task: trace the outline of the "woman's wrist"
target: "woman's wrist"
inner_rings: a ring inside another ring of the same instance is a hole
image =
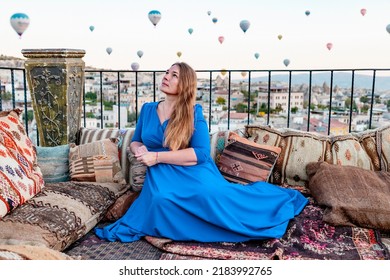
[[[158,159],[159,154],[160,153],[156,152],[155,161],[157,165],[159,162],[159,157]]]

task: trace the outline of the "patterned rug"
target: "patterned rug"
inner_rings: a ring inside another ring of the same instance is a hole
[[[390,259],[389,249],[381,241],[380,233],[375,230],[351,227],[332,226],[322,222],[323,211],[309,196],[310,202],[305,208],[302,213],[290,222],[288,229],[283,238],[263,241],[255,241],[236,243],[223,242],[219,243],[179,242],[168,239],[149,237],[144,238],[150,243],[164,251],[160,259],[173,260],[198,259],[251,260],[271,259],[292,260],[308,260],[312,259],[327,260],[375,260]]]
[[[159,260],[164,252],[144,240],[140,240],[132,243],[110,242],[99,239],[92,230],[86,236],[77,241],[64,251],[67,255],[83,260],[155,260]],[[106,225],[105,223],[100,223],[99,227]]]

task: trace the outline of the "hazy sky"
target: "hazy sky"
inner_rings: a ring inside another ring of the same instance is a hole
[[[130,70],[132,62],[138,62],[141,70],[164,70],[177,61],[186,61],[198,70],[208,70],[229,69],[233,70],[250,69],[272,70],[277,69],[366,68],[390,68],[390,34],[385,30],[390,21],[390,0],[200,0],[193,1],[183,0],[11,0],[0,0],[0,54],[23,57],[20,50],[34,48],[63,48],[82,49],[86,51],[84,60],[87,65],[118,70]],[[20,39],[10,24],[10,17],[17,12],[26,13],[30,18],[30,25]],[[156,27],[147,19],[150,10],[159,10],[162,16]],[[246,34],[240,29],[239,22],[244,19],[249,20],[251,24]],[[290,65],[286,68],[282,61],[286,58],[290,60]],[[330,42],[334,44],[330,52],[325,45]],[[106,53],[107,46],[113,49],[111,56]],[[137,55],[139,49],[145,53],[140,59]],[[221,45],[218,36],[224,36],[225,40]],[[92,33],[88,28],[91,24],[96,28]],[[364,17],[360,11],[363,7],[367,10]],[[188,28],[193,28],[193,33],[189,35]],[[176,56],[178,51],[183,52],[181,57]],[[254,55],[257,51],[260,55],[257,60]],[[306,10],[310,10],[310,16],[305,15]],[[213,17],[218,19],[217,23],[212,22]],[[278,40],[278,35],[283,35],[282,39]]]

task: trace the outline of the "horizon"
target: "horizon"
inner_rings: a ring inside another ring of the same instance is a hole
[[[185,61],[195,69],[203,70],[232,69],[241,70],[256,69],[278,70],[333,69],[356,69],[387,68],[390,61],[387,51],[390,47],[390,33],[385,29],[390,22],[386,11],[390,10],[390,1],[382,0],[363,1],[351,0],[342,1],[328,0],[315,1],[303,0],[290,1],[286,0],[266,1],[243,0],[235,3],[218,0],[211,1],[201,0],[192,5],[172,0],[164,0],[147,2],[139,0],[135,1],[113,0],[108,3],[102,0],[68,1],[28,0],[16,0],[11,2],[3,1],[0,13],[0,26],[5,44],[0,45],[0,54],[24,58],[21,49],[65,48],[86,50],[86,54],[83,59],[87,65],[95,68],[131,70],[131,64],[137,62],[140,66],[139,70],[152,69],[166,69],[175,61]],[[26,13],[30,19],[30,24],[20,38],[10,24],[10,17],[15,13]],[[154,26],[147,16],[152,9],[161,12],[161,20]],[[248,20],[251,24],[245,33],[239,26],[240,20]],[[223,44],[218,41],[218,36],[224,36]],[[291,63],[286,66],[283,61],[288,58]],[[330,42],[334,45],[330,50],[326,47]],[[112,48],[111,54],[106,53],[106,48]],[[141,58],[137,54],[140,49],[143,53]],[[364,15],[360,12],[363,8],[367,10]],[[213,17],[217,17],[217,23],[212,22]],[[309,16],[304,13],[310,11]],[[258,52],[258,59],[254,56]],[[90,26],[94,27],[92,32]]]

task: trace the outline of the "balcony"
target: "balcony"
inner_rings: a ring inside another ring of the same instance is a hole
[[[197,70],[198,78],[198,88],[197,103],[201,104],[211,132],[228,129],[240,129],[247,125],[270,125],[277,128],[290,128],[305,131],[313,131],[323,134],[339,135],[371,129],[388,124],[390,120],[388,109],[390,105],[390,69],[316,69],[294,70]],[[164,95],[158,89],[165,70],[154,70],[146,71],[86,69],[84,75],[84,81],[81,126],[88,127],[115,127],[119,128],[134,127],[143,103],[163,99]],[[26,80],[26,72],[25,68],[0,67],[0,111],[15,108],[24,109],[23,118],[28,133],[39,145],[29,89]]]

